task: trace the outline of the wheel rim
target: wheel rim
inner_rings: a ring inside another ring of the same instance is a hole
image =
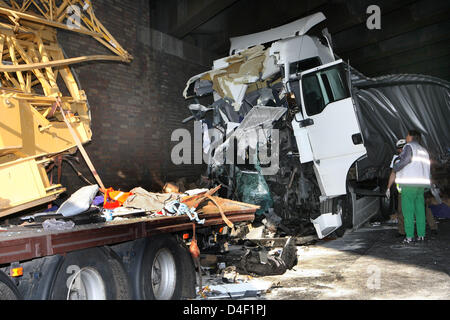
[[[78,276],[74,279],[72,287],[70,289],[69,300],[106,300],[106,294],[105,285],[103,279],[97,270],[90,268],[85,268],[80,271]]]
[[[151,280],[154,296],[156,300],[168,300],[172,297],[175,290],[176,282],[176,271],[175,260],[171,252],[168,249],[164,248],[158,251],[155,256],[152,267],[151,274]]]

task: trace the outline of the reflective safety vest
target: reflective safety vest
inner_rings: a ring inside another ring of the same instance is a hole
[[[104,196],[104,202],[103,207],[106,209],[114,209],[123,205],[123,204],[132,193],[128,192],[115,191],[113,188],[110,188],[105,191]]]
[[[412,157],[411,162],[402,169],[396,173],[396,178],[395,183],[399,185],[404,185],[422,187],[431,187],[430,174],[430,160],[429,155],[425,148],[421,147],[417,142],[413,142],[405,145],[405,147],[409,145],[412,150]]]

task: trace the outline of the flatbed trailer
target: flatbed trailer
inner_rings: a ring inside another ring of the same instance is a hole
[[[197,233],[216,234],[225,223],[216,205],[210,201],[197,211],[200,219],[205,219],[204,224],[198,224],[187,216],[175,216],[126,218],[105,222],[77,225],[70,230],[58,231],[48,231],[37,225],[9,226],[0,230],[0,268],[4,273],[0,278],[0,296],[2,292],[2,285],[11,298],[38,300],[55,299],[135,299],[175,299],[194,298],[196,285],[195,262],[190,253],[187,244],[192,239],[194,225]],[[256,211],[259,207],[254,205],[213,197],[219,203],[225,216],[233,223],[254,221]],[[110,270],[104,270],[104,264],[112,264]],[[160,286],[154,286],[155,281],[160,281]],[[112,277],[118,277],[114,281],[110,281]]]

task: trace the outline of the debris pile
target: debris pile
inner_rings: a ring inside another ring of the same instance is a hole
[[[289,80],[289,74],[284,71],[283,59],[277,42],[270,47],[257,44],[248,49],[240,50],[228,57],[215,61],[213,69],[193,77],[187,83],[184,93],[186,99],[202,97],[213,94],[215,102],[207,106],[192,104],[188,107],[193,115],[190,119],[196,119],[194,126],[201,127],[203,134],[203,153],[208,156],[207,176],[214,183],[221,183],[228,192],[228,198],[260,206],[257,216],[269,215],[276,220],[278,216],[283,221],[277,221],[270,229],[276,228],[279,235],[305,236],[316,233],[311,222],[320,215],[321,191],[311,162],[300,160],[298,123],[301,119],[301,104],[299,82]],[[296,75],[317,65],[303,64],[299,62],[291,66],[296,68]]]
[[[272,246],[268,247],[255,244],[247,240],[243,245],[235,244],[224,246],[227,248],[223,252],[212,254],[205,253],[200,255],[200,259],[202,274],[202,279],[198,289],[199,299],[223,299],[250,298],[260,296],[266,292],[272,287],[272,283],[257,277],[280,275],[295,267],[298,263],[297,248],[293,238],[288,238],[284,246]],[[234,242],[243,242],[238,239]]]
[[[100,190],[98,185],[85,186],[74,193],[60,206],[52,205],[45,211],[21,217],[22,226],[31,227],[42,227],[50,231],[68,230],[82,224],[115,221],[120,221],[121,219],[143,217],[149,218],[187,216],[192,221],[200,225],[204,224],[205,219],[200,219],[198,213],[199,206],[209,201],[215,204],[220,212],[224,221],[230,228],[234,225],[227,219],[220,205],[213,197],[221,187],[220,185],[212,189],[201,189],[183,190],[182,194],[179,187],[175,188],[170,184],[166,184],[164,190],[178,192],[162,193],[154,193],[138,187],[126,192],[111,188]]]
[[[138,187],[126,192],[113,189],[100,189],[97,184],[81,188],[58,207],[54,206],[43,212],[21,218],[24,227],[40,227],[48,231],[60,231],[69,230],[78,225],[96,222],[111,222],[131,218],[152,218],[186,216],[193,222],[192,239],[187,243],[198,272],[198,287],[199,297],[203,299],[213,299],[247,297],[253,297],[263,294],[272,285],[255,277],[281,275],[298,264],[297,255],[296,239],[291,237],[275,238],[281,234],[293,233],[271,209],[265,212],[254,226],[247,222],[234,224],[224,215],[223,199],[215,196],[221,188],[221,184],[211,189],[206,188],[186,190],[180,185],[172,183],[164,186],[166,192],[154,193]],[[209,240],[205,241],[204,235],[211,237],[210,231],[196,230],[195,225],[202,226],[205,222],[198,214],[207,202],[218,209],[226,226],[222,229],[220,239]]]

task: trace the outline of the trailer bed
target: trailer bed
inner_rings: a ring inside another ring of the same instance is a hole
[[[0,265],[14,262],[20,262],[37,258],[59,254],[64,254],[69,252],[98,246],[111,245],[147,237],[159,234],[192,230],[194,223],[186,216],[176,216],[172,217],[147,217],[123,219],[85,225],[79,225],[70,230],[64,231],[48,231],[41,228],[32,228],[24,226],[12,226],[0,232]],[[227,218],[234,223],[254,220],[256,210],[260,208],[257,206],[220,198],[214,197],[220,204]],[[196,224],[196,228],[223,225],[223,220],[217,207],[210,202],[198,211],[200,219],[205,219],[204,225]]]

